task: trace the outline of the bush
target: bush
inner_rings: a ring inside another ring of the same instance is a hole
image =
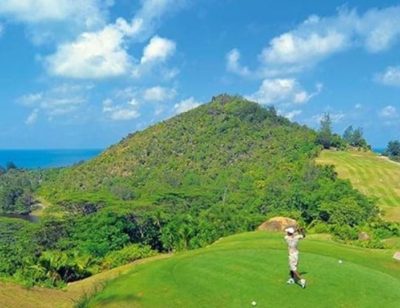
[[[358,238],[358,230],[347,225],[334,225],[331,230],[335,237],[337,239],[345,241],[352,240],[357,240]]]
[[[319,221],[315,220],[308,228],[308,232],[317,234],[320,233],[329,233],[330,231],[330,226],[327,224],[321,221]]]
[[[104,257],[102,264],[103,269],[109,269],[123,265],[141,259],[152,256],[153,256],[157,253],[152,250],[150,246],[143,246],[135,244],[127,246],[120,250],[111,252]]]

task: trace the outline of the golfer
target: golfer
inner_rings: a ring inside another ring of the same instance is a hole
[[[288,245],[289,257],[290,279],[286,282],[289,284],[299,283],[303,289],[306,287],[306,283],[305,279],[302,279],[299,274],[297,269],[299,256],[299,252],[297,247],[300,240],[305,238],[305,234],[304,230],[296,231],[294,227],[289,227],[285,229],[286,234],[285,239]]]

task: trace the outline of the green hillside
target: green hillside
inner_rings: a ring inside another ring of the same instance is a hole
[[[385,218],[389,220],[400,222],[400,163],[393,162],[384,157],[379,156],[371,152],[348,151],[344,152],[336,151],[323,151],[317,160],[320,164],[333,164],[341,178],[348,179],[351,181],[352,185],[366,195],[377,198],[377,203],[384,211]]]
[[[264,109],[257,104],[249,102],[239,97],[221,96],[207,104],[141,131],[128,136],[119,143],[111,147],[95,159],[81,165],[63,170],[57,179],[46,184],[42,190],[42,194],[55,203],[63,204],[64,200],[86,200],[98,203],[102,201],[108,205],[144,205],[158,203],[172,194],[182,194],[195,198],[201,194],[211,199],[217,195],[221,199],[225,196],[225,202],[230,203],[236,193],[243,200],[243,193],[268,186],[273,175],[293,168],[316,154],[315,133],[309,129],[290,122],[285,118],[277,116],[273,109]]]
[[[300,269],[308,282],[308,287],[304,290],[295,285],[287,285],[287,251],[281,234],[271,234],[263,232],[241,234],[223,239],[209,247],[177,255],[171,258],[137,266],[130,272],[112,281],[90,301],[89,307],[251,307],[254,300],[259,307],[398,307],[400,303],[400,265],[390,258],[392,252],[363,249],[342,245],[317,237],[306,238],[301,244]]]
[[[315,132],[277,115],[273,108],[265,108],[239,97],[223,95],[215,98],[209,103],[129,136],[91,161],[73,167],[46,171],[39,178],[39,191],[35,189],[36,198],[46,205],[39,224],[31,224],[9,219],[0,219],[0,278],[10,279],[30,285],[60,286],[159,252],[178,251],[203,247],[225,236],[254,229],[269,217],[281,215],[297,219],[299,223],[321,232],[330,232],[342,240],[356,240],[361,228],[371,229],[372,239],[362,245],[382,246],[379,240],[400,234],[399,227],[384,225],[381,229],[376,204],[351,187],[349,182],[338,179],[332,167],[317,166],[314,161],[319,152]],[[20,198],[15,198],[15,189],[6,180],[0,197],[11,198],[10,207],[18,208]]]

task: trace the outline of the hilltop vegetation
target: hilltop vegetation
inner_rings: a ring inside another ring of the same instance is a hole
[[[38,190],[40,198],[51,202],[46,217],[36,226],[19,226],[21,230],[10,242],[18,253],[13,264],[6,270],[0,270],[0,275],[33,284],[57,285],[83,278],[106,268],[159,252],[203,247],[221,237],[239,232],[252,230],[269,216],[288,215],[317,230],[334,233],[340,239],[354,239],[357,235],[357,227],[378,219],[378,210],[374,202],[353,189],[349,182],[338,179],[332,166],[316,166],[314,160],[320,149],[316,142],[317,133],[277,115],[273,108],[266,109],[241,97],[218,96],[210,103],[129,136],[94,159],[81,165],[49,172]],[[0,250],[0,262],[7,262],[8,254],[6,250]],[[30,243],[26,255],[23,248]]]

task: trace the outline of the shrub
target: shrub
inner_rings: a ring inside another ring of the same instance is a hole
[[[109,269],[123,265],[147,257],[153,256],[157,253],[152,250],[150,246],[143,246],[135,244],[127,246],[120,250],[111,252],[104,257],[102,264],[103,269]]]

